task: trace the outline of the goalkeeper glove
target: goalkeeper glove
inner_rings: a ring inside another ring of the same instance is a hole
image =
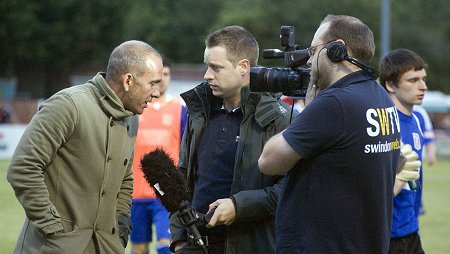
[[[412,149],[411,145],[408,144],[404,145],[402,143],[401,152],[402,156],[406,159],[403,166],[402,166],[400,171],[396,176],[397,179],[405,181],[411,181],[419,179],[420,176],[419,171],[421,165],[421,161],[419,160],[418,159],[418,154],[414,151]]]

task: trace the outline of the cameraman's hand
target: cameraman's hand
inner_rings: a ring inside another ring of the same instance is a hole
[[[314,99],[317,93],[317,86],[312,83],[312,81],[310,81],[310,82],[307,89],[305,100],[305,107],[311,103]]]
[[[227,226],[231,224],[235,221],[236,211],[235,205],[231,199],[232,198],[226,198],[224,199],[219,199],[209,205],[209,210],[211,210],[215,209],[214,213],[209,222],[206,226],[208,227],[206,228],[211,228],[218,225],[225,225]]]
[[[401,169],[401,170],[396,176],[397,179],[404,181],[410,181],[419,179],[420,175],[419,173],[419,169],[421,165],[421,161],[418,160],[418,154],[414,151],[413,151],[411,146],[409,144],[403,145],[402,143],[401,152],[406,159],[406,161]]]

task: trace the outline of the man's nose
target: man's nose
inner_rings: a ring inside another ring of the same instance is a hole
[[[213,79],[213,75],[211,73],[210,68],[208,68],[205,73],[204,75],[204,79],[206,80],[210,80]]]
[[[313,56],[310,56],[306,64],[307,64],[308,67],[311,67],[312,57]]]
[[[159,98],[160,96],[160,88],[159,87],[153,91],[151,95],[151,96],[155,98]]]
[[[428,89],[426,83],[426,81],[425,80],[421,80],[420,82],[419,89],[423,90],[427,90]]]

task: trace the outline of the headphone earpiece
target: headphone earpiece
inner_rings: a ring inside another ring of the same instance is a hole
[[[375,79],[379,76],[378,71],[376,68],[366,65],[360,62],[352,57],[348,55],[347,48],[345,44],[339,41],[335,41],[335,42],[330,43],[327,48],[327,55],[330,60],[331,61],[337,63],[341,62],[345,60],[357,66],[363,70],[364,70]]]
[[[331,43],[330,43],[327,48],[327,55],[330,60],[331,61],[336,63],[341,62],[348,59],[347,47],[342,42],[336,41]]]

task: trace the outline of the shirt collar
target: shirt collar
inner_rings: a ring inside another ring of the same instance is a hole
[[[230,111],[230,113],[232,113],[237,112],[241,110],[241,107],[239,106],[235,108]],[[220,109],[223,111],[224,111],[228,112],[223,104],[222,105]]]

